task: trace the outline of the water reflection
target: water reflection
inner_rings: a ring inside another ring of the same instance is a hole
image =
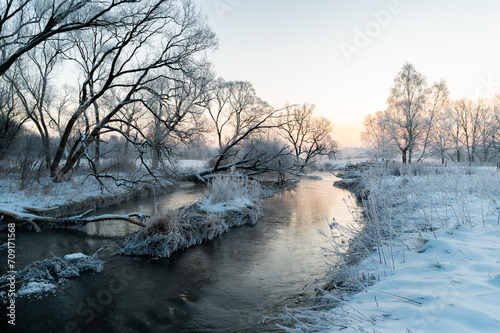
[[[95,214],[116,214],[123,215],[131,213],[132,211],[152,215],[156,209],[161,210],[166,209],[170,209],[183,206],[190,203],[201,200],[204,196],[206,192],[206,187],[184,184],[175,188],[175,191],[155,196],[153,200],[149,197],[131,200],[127,202],[102,209],[96,211]],[[137,231],[140,227],[125,221],[116,220],[118,221],[107,221],[88,223],[83,229],[89,236],[114,237],[123,237]]]
[[[283,307],[305,305],[312,293],[303,289],[305,285],[323,276],[326,267],[320,248],[328,245],[327,240],[318,233],[318,229],[327,229],[326,216],[342,221],[352,221],[349,211],[342,200],[350,193],[332,187],[335,177],[323,173],[324,180],[303,180],[295,190],[281,193],[265,201],[263,207],[264,215],[255,226],[244,226],[234,229],[218,238],[196,247],[174,254],[171,258],[148,262],[148,258],[115,256],[111,255],[120,240],[90,237],[84,232],[65,231],[47,232],[43,235],[31,233],[19,238],[17,247],[25,250],[18,259],[27,262],[51,256],[49,251],[59,256],[73,252],[92,253],[105,244],[109,246],[101,258],[107,263],[102,273],[89,273],[63,283],[58,289],[57,295],[32,302],[20,298],[17,313],[20,325],[15,327],[18,332],[31,332],[64,331],[67,323],[74,323],[84,332],[265,332],[280,331],[271,320],[262,323],[262,314],[274,316],[282,312]],[[110,281],[119,276],[128,284],[106,300],[103,296],[110,287]],[[90,319],[88,300],[100,298],[105,301]],[[120,208],[109,212],[123,214],[140,207],[154,208],[153,203],[139,202],[136,207]],[[199,189],[182,189],[181,195],[190,201],[201,193]],[[165,199],[162,205],[166,206],[173,203]]]

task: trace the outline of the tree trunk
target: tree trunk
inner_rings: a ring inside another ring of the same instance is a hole
[[[155,147],[153,147],[152,152],[152,168],[154,169],[158,168],[161,156],[161,153],[159,148]]]
[[[405,149],[406,150],[402,150],[402,163],[405,164],[407,163],[407,150]]]
[[[72,170],[75,165],[80,159],[85,150],[84,146],[82,144],[78,150],[78,151],[74,152],[68,156],[66,162],[62,168],[57,172],[53,178],[54,183],[55,182],[62,182],[63,179],[70,170]]]
[[[42,142],[44,151],[45,163],[46,169],[49,170],[51,163],[50,143],[48,137],[42,137]]]
[[[96,133],[95,150],[95,154],[94,163],[97,169],[98,167],[99,169],[100,159],[100,133]],[[93,106],[94,106],[95,118],[96,124],[99,124],[100,120],[99,112],[99,108],[97,102],[94,101]],[[90,87],[92,95],[94,94],[93,84],[92,83]]]
[[[63,154],[67,144],[70,137],[71,132],[80,115],[82,114],[85,109],[84,107],[80,106],[78,110],[74,113],[70,119],[67,124],[64,132],[60,140],[60,142],[50,168],[50,177],[55,178],[58,172],[59,165],[61,161]],[[71,152],[68,156],[68,159],[71,158]],[[54,181],[60,181],[59,179]]]

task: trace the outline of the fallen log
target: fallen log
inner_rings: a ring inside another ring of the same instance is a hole
[[[97,222],[111,220],[119,220],[128,222],[137,225],[141,227],[145,227],[145,222],[149,216],[149,215],[139,213],[135,213],[123,215],[109,214],[95,216],[83,217],[91,212],[90,210],[76,216],[62,217],[50,217],[33,214],[34,209],[27,209],[23,207],[26,210],[30,212],[28,213],[15,211],[10,209],[0,208],[0,216],[8,217],[18,222],[25,222],[31,224],[37,232],[41,231],[37,223],[75,224],[86,224],[92,222]]]

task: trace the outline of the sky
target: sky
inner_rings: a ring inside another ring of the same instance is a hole
[[[316,105],[315,115],[330,119],[334,125],[333,135],[343,148],[361,146],[360,136],[363,118],[367,115],[386,108],[386,103],[394,78],[405,63],[410,62],[427,77],[429,83],[442,79],[446,79],[452,99],[467,97],[488,97],[500,91],[500,1],[428,0],[266,0],[193,0],[208,18],[209,25],[219,38],[219,48],[209,55],[218,76],[228,80],[251,81],[259,97],[279,109],[287,103],[312,103]]]

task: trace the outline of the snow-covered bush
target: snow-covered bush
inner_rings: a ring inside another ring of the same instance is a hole
[[[60,278],[69,278],[78,276],[83,272],[90,270],[101,272],[104,266],[104,262],[98,258],[98,251],[93,255],[89,256],[79,253],[65,256],[62,258],[55,256],[51,259],[45,259],[40,261],[36,261],[28,265],[16,274],[16,280],[23,282],[20,287],[21,292],[18,294],[28,294],[32,292],[45,291],[57,287],[52,283],[48,283]],[[0,277],[0,285],[7,283],[11,275],[7,274]],[[41,288],[34,288],[35,285]]]
[[[76,259],[68,260],[58,257],[33,262],[17,273],[16,278],[18,280],[38,280],[42,279],[53,280],[57,278],[66,278],[79,276],[82,271],[93,270],[97,272],[101,272],[104,266],[104,262],[98,258],[97,253],[91,256],[83,256]],[[0,277],[0,283],[4,283],[10,275],[7,274]]]

